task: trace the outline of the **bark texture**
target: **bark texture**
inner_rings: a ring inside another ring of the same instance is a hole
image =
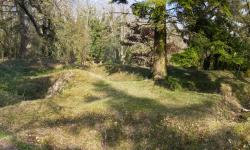
[[[27,56],[28,50],[29,38],[28,32],[29,28],[28,22],[28,18],[23,10],[19,9],[18,14],[19,14],[20,24],[20,40],[19,55],[21,58],[25,58]]]
[[[167,62],[166,43],[166,35],[167,37],[166,28],[166,17],[167,19],[166,12],[166,8],[165,10],[166,5],[163,4],[159,6],[156,6],[156,9],[154,13],[154,24],[155,28],[154,43],[154,56],[153,71],[153,75],[155,80],[160,80],[165,78],[167,74]]]

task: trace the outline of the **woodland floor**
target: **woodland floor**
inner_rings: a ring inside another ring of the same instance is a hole
[[[250,149],[250,123],[249,114],[240,114],[234,110],[233,104],[225,101],[219,91],[221,83],[232,85],[233,96],[237,98],[239,104],[249,109],[250,93],[250,83],[248,79],[237,77],[234,73],[225,71],[211,71],[207,72],[181,69],[172,67],[169,71],[169,75],[175,82],[175,86],[183,88],[173,91],[164,86],[157,85],[150,79],[150,74],[147,69],[127,66],[97,66],[85,69],[68,67],[64,68],[54,67],[40,63],[17,61],[0,63],[0,149],[10,150],[19,149],[23,150],[72,149],[94,150],[107,149],[136,149],[140,150],[171,149],[216,149]],[[51,98],[45,98],[49,88],[56,82],[61,75],[72,71],[73,77],[59,94]]]

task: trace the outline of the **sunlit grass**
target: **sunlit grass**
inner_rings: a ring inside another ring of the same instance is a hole
[[[59,74],[70,71],[74,73],[74,77],[72,79],[60,94],[50,99],[41,98],[30,100],[19,99],[13,103],[4,105],[0,109],[0,126],[11,133],[17,140],[12,143],[20,147],[29,147],[29,143],[33,146],[46,149],[50,147],[60,149],[64,148],[73,149],[149,149],[202,149],[206,148],[213,149],[223,148],[226,149],[247,147],[249,138],[249,121],[240,123],[236,122],[233,118],[234,114],[230,109],[224,105],[222,98],[219,94],[184,90],[172,91],[157,85],[152,81],[135,73],[131,75],[127,72],[120,71],[117,73],[111,73],[103,67],[91,69],[91,72],[77,69],[64,70],[55,72],[53,71],[36,75],[27,75],[30,77],[40,79],[48,76],[52,79],[56,79]]]

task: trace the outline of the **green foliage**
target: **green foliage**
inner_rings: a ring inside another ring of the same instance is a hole
[[[132,8],[133,14],[141,18],[145,18],[150,19],[153,11],[155,9],[146,2],[136,2],[138,3],[134,3],[132,6]]]
[[[101,62],[106,63],[120,63],[121,59],[120,52],[121,54],[121,47],[123,46],[125,50],[127,48],[121,44],[120,36],[121,32],[120,16],[113,18],[115,16],[107,16],[105,15],[102,19],[95,17],[92,16],[91,20],[90,18],[90,35],[91,39],[90,54],[91,58],[97,63]]]
[[[184,52],[175,54],[171,57],[171,62],[178,65],[186,68],[193,67],[198,67],[199,65],[199,61],[200,59],[198,51],[196,48],[187,48]]]
[[[166,81],[167,85],[167,87],[171,90],[182,90],[182,85],[180,83],[179,79],[172,77],[168,77]]]
[[[203,1],[186,1],[178,0],[180,1],[175,1],[177,6],[182,8],[177,12],[177,16],[186,26],[189,31],[190,43],[189,47],[197,49],[198,54],[200,58],[200,65],[205,64],[204,69],[233,69],[246,68],[248,60],[246,53],[249,53],[246,42],[241,42],[244,38],[239,36],[240,34],[239,28],[241,28],[240,26],[235,24],[234,18],[232,16],[234,7],[230,6],[231,2],[227,1],[211,0],[207,1],[205,5],[204,5]],[[241,2],[236,5],[236,1],[235,4],[238,8]],[[213,67],[210,66],[213,65]]]
[[[1,130],[0,131],[0,140],[4,138],[9,136],[7,133]]]
[[[237,53],[238,52],[234,50],[223,42],[221,41],[213,41],[215,42],[211,42],[210,45],[211,50],[211,54],[219,54],[220,56],[220,58],[219,58],[221,62],[223,62],[234,65],[242,65],[244,62],[244,58]]]
[[[30,58],[39,57],[47,57],[67,63],[75,63],[83,65],[88,60],[93,60],[97,62],[113,63],[117,63],[121,62],[121,49],[125,49],[124,56],[127,60],[126,63],[132,62],[132,58],[131,53],[140,47],[135,45],[128,47],[124,46],[124,41],[122,40],[121,17],[116,13],[102,14],[102,17],[97,17],[96,9],[88,8],[82,8],[76,11],[72,10],[70,1],[61,1],[56,8],[53,0],[46,0],[41,2],[21,1],[9,1],[17,11],[16,15],[9,12],[2,12],[2,10],[7,10],[12,9],[5,6],[1,7],[0,16],[0,53],[10,58],[15,58],[19,56],[19,51],[21,43],[21,20],[18,15],[23,10],[28,9],[22,13],[26,13],[27,18],[26,22],[29,27],[27,48]],[[249,3],[238,0],[233,1],[223,0],[209,0],[205,1],[201,0],[147,0],[135,2],[132,6],[133,15],[147,20],[152,30],[160,31],[155,38],[156,44],[153,46],[156,51],[152,51],[156,56],[158,52],[163,52],[164,46],[164,30],[166,20],[175,26],[177,22],[183,25],[183,35],[188,40],[189,47],[184,53],[173,55],[172,62],[184,67],[199,67],[207,61],[209,69],[223,69],[246,70],[250,68],[249,14]],[[114,0],[111,2],[122,3],[127,3],[127,0]],[[149,44],[143,43],[146,50],[151,48]],[[164,11],[167,4],[170,10]],[[141,36],[145,36],[140,31]],[[176,17],[177,20],[171,19]]]
[[[205,53],[203,52],[207,52],[206,51],[209,46],[210,41],[206,36],[204,32],[197,32],[199,33],[194,33],[194,34],[191,40],[190,47],[197,47],[197,48],[199,51]]]
[[[237,40],[232,40],[236,38],[232,37],[231,37],[224,33],[218,33],[209,38],[208,37],[210,36],[203,32],[199,32],[194,34],[190,41],[190,44],[188,49],[186,49],[184,53],[176,54],[173,57],[171,61],[184,67],[189,67],[194,66],[199,67],[204,63],[205,59],[209,58],[209,62],[214,65],[214,69],[218,69],[217,67],[221,68],[226,67],[223,69],[236,69],[239,65],[246,69],[247,62],[247,58],[243,54],[243,53],[246,49],[246,47],[241,47],[245,45],[243,44],[245,43],[239,43],[239,41]],[[218,30],[213,30],[210,32],[214,32]]]
[[[9,56],[10,57],[16,57],[17,53],[18,55],[18,50],[17,50],[19,45],[20,39],[18,32],[18,21],[13,20],[9,19],[4,19],[6,20],[0,20],[0,54],[5,53],[5,55]]]
[[[92,19],[94,20],[91,20],[90,24],[91,30],[91,41],[90,54],[92,58],[93,56],[93,58],[98,60],[99,61],[103,59],[104,55],[104,48],[103,43],[104,45],[103,40],[104,40],[103,36],[105,31],[105,24],[102,22],[96,19]]]
[[[55,58],[64,62],[69,63],[77,63],[83,65],[86,61],[88,55],[89,45],[89,38],[88,31],[86,27],[86,24],[83,17],[78,17],[76,21],[73,20],[73,18],[66,20],[62,18],[58,18],[60,19],[56,27],[57,40],[55,43],[55,47],[54,54]]]

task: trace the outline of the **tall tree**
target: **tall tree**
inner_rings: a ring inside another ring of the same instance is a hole
[[[155,80],[161,80],[165,78],[167,74],[167,70],[166,41],[167,34],[166,30],[166,26],[167,14],[166,9],[167,1],[165,0],[146,0],[146,1],[135,3],[132,5],[133,11],[134,14],[142,18],[144,18],[149,19],[151,24],[154,29],[154,57],[154,61],[152,70],[153,72],[153,76]],[[127,3],[127,1],[125,0],[113,0],[113,2],[123,3]]]
[[[153,15],[152,20],[153,18],[153,25],[155,30],[154,39],[154,52],[155,52],[154,56],[153,71],[153,75],[155,80],[159,80],[164,79],[167,73],[167,62],[166,41],[167,35],[166,22],[167,18],[166,7],[166,0],[153,0],[153,5],[154,3],[155,7],[153,11]]]
[[[19,20],[20,24],[20,38],[21,38],[20,40],[19,55],[21,58],[25,58],[27,55],[28,50],[27,48],[29,41],[29,34],[28,36],[29,28],[29,24],[27,16],[23,10],[18,7],[17,9],[18,9]]]

